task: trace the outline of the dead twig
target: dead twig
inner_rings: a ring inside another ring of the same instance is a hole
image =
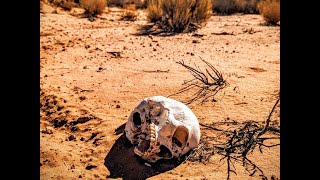
[[[234,34],[232,31],[231,33],[225,32],[219,32],[217,33],[213,32],[210,34],[215,35],[234,35]]]
[[[208,67],[203,72],[200,68],[200,67],[195,64],[194,68],[190,66],[185,64],[183,60],[175,63],[180,64],[180,65],[189,70],[190,74],[195,78],[190,80],[186,81],[182,84],[183,87],[176,93],[168,96],[172,96],[175,95],[191,90],[195,90],[195,92],[190,99],[183,103],[188,104],[190,104],[195,101],[200,100],[201,100],[200,104],[204,103],[210,99],[213,101],[217,101],[213,98],[221,89],[225,88],[228,84],[226,80],[224,79],[222,74],[212,65],[211,64],[200,57],[200,58]]]

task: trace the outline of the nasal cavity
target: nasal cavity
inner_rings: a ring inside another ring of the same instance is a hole
[[[142,152],[146,152],[150,147],[150,140],[144,140],[140,142],[137,148],[138,148],[138,150]]]
[[[141,121],[140,114],[137,112],[136,111],[133,115],[133,122],[136,126],[140,126],[141,125]]]

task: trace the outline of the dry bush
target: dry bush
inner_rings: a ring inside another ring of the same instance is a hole
[[[261,1],[259,0],[212,0],[213,7],[213,11],[219,14],[224,14],[243,13],[247,14],[252,13],[258,13],[258,11],[257,4]]]
[[[85,14],[86,14],[90,16],[95,16],[103,13],[104,10],[106,6],[106,0],[82,0],[80,1],[80,5],[84,10],[85,8]]]
[[[263,17],[268,25],[276,25],[280,20],[280,0],[265,0],[258,3],[258,8],[260,13]]]
[[[147,12],[147,16],[150,21],[153,22],[160,20],[162,28],[167,31],[174,32],[187,32],[195,30],[199,25],[209,19],[211,15],[212,7],[211,0],[150,0],[148,3]]]

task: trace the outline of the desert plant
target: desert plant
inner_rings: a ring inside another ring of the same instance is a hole
[[[162,19],[163,25],[169,27],[169,30],[171,30],[175,32],[180,32],[192,30],[195,26],[193,25],[197,25],[203,22],[208,19],[211,15],[211,13],[212,5],[210,0],[163,0],[162,3],[162,10],[163,14]]]
[[[267,25],[276,25],[280,20],[280,0],[265,0],[260,2],[259,1],[258,6],[257,4],[260,13],[263,17],[265,20]]]
[[[211,11],[212,7],[211,0],[149,0],[147,10],[148,13],[147,18],[152,22],[160,20],[161,22],[161,26],[165,29],[169,31],[178,32],[186,32],[194,30],[197,26],[209,19],[211,15]]]
[[[177,61],[176,63],[181,65],[189,71],[193,77],[193,79],[185,81],[184,80],[183,86],[179,91],[174,94],[170,95],[171,96],[186,92],[187,91],[194,91],[192,96],[193,97],[188,100],[182,103],[188,104],[192,104],[191,103],[196,101],[201,100],[200,104],[204,104],[202,103],[209,101],[207,100],[215,101],[214,97],[218,92],[226,87],[226,86],[230,84],[224,79],[222,74],[211,64],[200,57],[200,58],[207,66],[208,67],[204,69],[206,70],[201,70],[200,67],[195,64],[195,68],[185,64],[183,60],[181,61]]]
[[[100,14],[102,14],[106,6],[106,0],[82,0],[80,1],[80,5],[84,10],[85,8],[85,14],[86,14],[90,17],[94,17]]]

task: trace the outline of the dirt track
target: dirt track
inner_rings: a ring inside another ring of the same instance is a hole
[[[190,162],[179,164],[175,162],[154,165],[152,168],[147,166],[133,154],[132,148],[121,135],[113,134],[116,128],[125,123],[132,109],[144,98],[156,95],[168,96],[178,91],[184,81],[193,78],[186,69],[175,62],[181,60],[188,64],[204,67],[200,57],[214,65],[224,76],[230,85],[216,96],[217,102],[208,102],[201,106],[196,103],[189,105],[201,123],[211,123],[229,119],[239,121],[251,120],[265,121],[278,96],[280,88],[280,27],[262,26],[262,16],[252,15],[212,16],[204,27],[193,33],[170,36],[152,35],[141,35],[139,29],[148,24],[144,12],[139,10],[138,20],[133,22],[119,20],[123,10],[116,8],[110,8],[94,22],[81,17],[81,9],[74,9],[71,13],[60,10],[56,13],[40,13],[40,72],[41,92],[40,99],[41,104],[40,121],[40,165],[41,179],[86,179],[127,178],[135,176],[143,178],[158,179],[226,179],[226,161],[219,161],[221,157],[214,155],[208,163]],[[262,154],[257,150],[247,156],[261,168],[268,178],[280,178],[280,146],[264,148]],[[235,164],[237,175],[231,173],[231,179],[261,179],[258,173],[253,176],[249,175],[240,164]],[[170,97],[180,101],[186,100],[191,94],[186,93]],[[280,113],[278,107],[271,119],[280,122]],[[201,132],[211,135],[217,134],[201,126]]]

